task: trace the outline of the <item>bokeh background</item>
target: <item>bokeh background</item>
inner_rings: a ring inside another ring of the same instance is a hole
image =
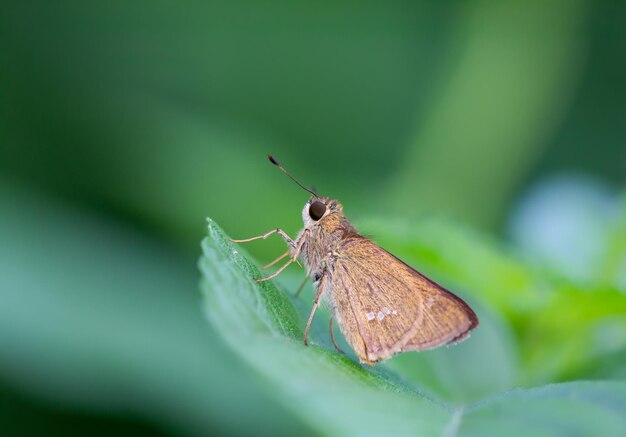
[[[199,304],[197,258],[208,215],[234,237],[248,237],[278,226],[295,235],[306,195],[266,161],[271,152],[302,182],[342,201],[350,217],[414,220],[433,215],[448,218],[506,247],[541,269],[584,290],[626,290],[626,46],[626,3],[617,1],[445,2],[346,2],[228,1],[151,2],[4,1],[0,15],[0,422],[9,433],[169,435],[311,432],[296,418],[289,414],[205,322]],[[280,240],[251,245],[248,252],[264,262],[282,251]],[[623,316],[611,331],[616,356],[625,364]],[[576,378],[594,377],[577,368]]]

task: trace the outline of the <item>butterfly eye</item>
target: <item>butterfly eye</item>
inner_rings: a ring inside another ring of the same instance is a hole
[[[323,203],[319,201],[315,201],[310,205],[309,210],[309,214],[311,218],[315,221],[317,221],[321,219],[324,214],[326,210],[326,205]]]

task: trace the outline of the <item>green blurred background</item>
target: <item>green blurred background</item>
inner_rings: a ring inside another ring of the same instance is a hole
[[[199,305],[197,259],[206,216],[212,217],[233,237],[247,237],[279,226],[294,235],[301,224],[300,211],[307,196],[265,160],[271,152],[302,182],[339,199],[356,222],[371,216],[411,220],[430,215],[446,217],[496,238],[530,262],[585,289],[626,290],[626,35],[624,2],[551,0],[523,2],[335,2],[297,3],[284,1],[162,2],[3,1],[0,20],[0,421],[11,434],[178,434],[311,432],[272,398],[264,385],[233,355],[203,319]],[[271,240],[248,248],[262,262],[281,252],[281,241]]]

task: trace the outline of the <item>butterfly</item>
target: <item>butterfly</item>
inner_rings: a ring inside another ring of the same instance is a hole
[[[257,281],[261,282],[274,278],[292,263],[301,260],[317,291],[314,302],[304,333],[304,345],[308,344],[307,337],[314,315],[322,300],[326,300],[331,310],[330,329],[333,344],[340,351],[333,334],[333,318],[337,320],[341,332],[361,363],[372,365],[405,351],[419,351],[457,343],[467,338],[479,324],[477,316],[465,301],[420,273],[358,232],[344,214],[342,205],[337,200],[321,196],[299,183],[270,154],[269,159],[301,187],[313,195],[301,210],[304,227],[295,240],[278,228],[259,236],[233,242],[242,243],[266,238],[274,234],[280,235],[289,247],[288,251],[265,267],[269,267],[289,256],[285,264],[273,274]]]

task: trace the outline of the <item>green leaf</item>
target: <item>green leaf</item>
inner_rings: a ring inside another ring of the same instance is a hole
[[[459,428],[459,435],[468,436],[472,435],[479,436],[491,435],[500,436],[573,436],[626,436],[626,382],[582,382],[549,385],[534,389],[513,391],[498,395],[465,410]]]
[[[368,371],[346,357],[315,345],[305,348],[302,343],[302,332],[295,307],[271,282],[255,283],[254,279],[261,277],[257,268],[236,249],[213,222],[209,221],[209,237],[204,240],[202,246],[204,255],[200,261],[200,267],[205,276],[201,286],[204,292],[206,312],[214,327],[218,329],[234,350],[271,382],[273,388],[282,389],[288,398],[280,396],[294,411],[320,430],[348,435],[410,434],[414,429],[423,429],[428,435],[439,434],[444,430],[451,414],[448,408],[375,372]],[[343,407],[335,408],[339,398]]]
[[[335,351],[314,337],[312,347],[302,346],[302,327],[304,323],[291,299],[281,292],[271,282],[255,283],[261,276],[259,270],[229,240],[218,226],[208,219],[208,236],[202,242],[203,255],[199,263],[203,276],[201,285],[207,317],[228,345],[261,377],[270,393],[313,427],[328,435],[500,435],[525,435],[529,429],[539,435],[569,435],[570,430],[581,429],[583,434],[618,435],[626,432],[626,382],[574,382],[526,390],[518,389],[472,403],[450,403],[428,394],[433,392],[402,371],[402,367],[380,366],[373,368],[359,365],[356,361]],[[442,370],[459,373],[462,367]]]

